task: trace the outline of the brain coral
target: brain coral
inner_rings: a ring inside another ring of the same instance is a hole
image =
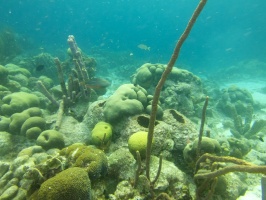
[[[13,113],[22,112],[22,111],[31,107],[38,107],[40,103],[39,100],[39,99],[36,95],[27,93],[25,92],[15,92],[4,97],[2,100],[4,104],[1,107],[1,109],[2,115],[6,116],[8,115],[12,115]]]
[[[52,148],[56,148],[61,149],[65,146],[63,134],[55,130],[46,130],[42,132],[37,139],[36,144],[41,146],[45,149],[48,150]]]
[[[84,169],[78,167],[74,167],[65,170],[56,175],[56,176],[49,179],[42,184],[37,194],[37,199],[42,200],[72,200],[76,199],[83,200],[90,200],[91,198],[91,187],[90,180],[87,173]]]
[[[161,77],[162,74],[165,69],[166,65],[161,64],[157,63],[158,64],[145,63],[140,67],[132,77],[132,81],[134,84],[138,84],[146,89],[150,88],[152,86],[156,85]]]
[[[37,107],[34,107],[27,109],[20,113],[16,113],[11,116],[10,118],[9,131],[13,134],[18,134],[22,131],[21,129],[26,120],[27,120],[32,117],[41,117],[42,115],[42,110]],[[33,127],[33,123],[26,123],[23,129],[23,134],[25,134],[27,130]],[[45,122],[43,118],[41,125],[40,130],[43,130],[45,125]],[[40,122],[40,120],[37,121]]]
[[[78,167],[85,168],[85,169],[88,173],[91,180],[98,178],[105,175],[107,172],[108,167],[108,163],[107,158],[104,152],[92,146],[86,146],[80,143],[76,143],[72,145],[61,150],[60,154],[66,157],[67,159],[67,166],[70,167],[75,166],[73,167]]]

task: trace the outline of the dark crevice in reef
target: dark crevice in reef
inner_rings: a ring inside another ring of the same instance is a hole
[[[172,115],[177,121],[181,123],[185,123],[185,118],[184,120],[183,116],[176,112],[177,111],[172,109],[168,112],[170,112],[171,115],[172,113]]]
[[[150,121],[149,117],[142,115],[141,115],[137,117],[137,121],[139,125],[143,127],[148,128],[149,124],[149,119]],[[155,121],[155,126],[158,124],[160,123],[157,121]]]

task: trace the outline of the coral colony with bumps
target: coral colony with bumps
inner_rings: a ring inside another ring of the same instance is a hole
[[[234,86],[220,89],[206,83],[190,71],[174,67],[181,47],[207,0],[201,0],[185,30],[178,41],[172,57],[168,64],[156,63],[144,63],[128,79],[132,83],[122,83],[115,89],[111,89],[108,77],[97,77],[95,59],[87,55],[79,48],[73,34],[67,38],[68,46],[66,60],[62,61],[45,52],[30,58],[23,58],[19,61],[0,66],[0,199],[11,200],[61,200],[100,200],[108,199],[117,200],[142,200],[153,199],[162,200],[223,199],[234,200],[241,196],[253,186],[259,185],[262,174],[266,174],[266,153],[263,146],[266,129],[266,119],[256,117],[257,107],[250,91]],[[38,73],[49,67],[57,68],[57,78],[50,77],[47,71],[38,77]],[[14,55],[18,50],[15,45]],[[0,57],[0,63],[5,58]],[[145,47],[148,51],[151,47]]]

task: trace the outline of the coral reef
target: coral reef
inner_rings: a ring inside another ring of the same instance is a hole
[[[46,200],[46,199],[55,200],[63,199],[68,200],[78,199],[83,200],[90,200],[91,198],[91,185],[90,180],[87,173],[84,169],[78,167],[74,167],[65,170],[59,173],[54,177],[49,179],[43,183],[37,193],[31,199]]]
[[[33,94],[31,94],[24,92],[17,92],[6,96],[2,99],[3,103],[3,104],[1,107],[1,109],[2,115],[7,116],[9,116],[15,113],[24,111],[25,110],[31,107],[38,107],[40,102],[37,96]]]
[[[202,102],[204,97],[203,92],[201,80],[190,72],[186,70],[180,69],[174,67],[169,75],[169,79],[166,81],[162,90],[162,95],[160,99],[161,103],[161,107],[165,109],[169,108],[178,110],[179,111],[187,116],[192,116],[197,108],[198,103]],[[153,93],[156,85],[162,74],[165,69],[166,65],[161,64],[157,64],[145,63],[141,67],[137,69],[136,73],[132,77],[132,83],[137,84],[146,89],[149,93]],[[151,108],[148,109],[151,110]]]
[[[110,176],[113,180],[115,177],[115,180],[119,181],[131,179],[133,176],[134,178],[135,170],[135,160],[133,156],[129,151],[128,148],[120,148],[113,152],[108,156],[108,176]]]
[[[40,146],[46,150],[48,150],[54,148],[62,149],[65,145],[63,135],[59,132],[55,130],[46,130],[42,132],[41,133],[38,137],[36,141],[36,144]]]
[[[137,84],[146,89],[147,90],[156,85],[161,77],[162,74],[165,69],[166,65],[160,64],[159,63],[157,64],[146,63],[139,67],[136,72],[132,77],[132,82],[133,84]]]
[[[117,89],[112,96],[108,98],[104,106],[104,115],[107,121],[113,123],[124,117],[126,117],[142,113],[144,109],[147,104],[147,93],[145,89],[139,86],[135,86],[132,84],[124,84]]]
[[[66,167],[80,167],[85,169],[89,175],[90,179],[93,180],[105,176],[107,172],[108,167],[108,163],[107,158],[104,152],[92,146],[86,146],[80,143],[76,143],[72,145],[61,150],[60,155],[64,156],[67,158]]]
[[[220,145],[218,141],[214,139],[206,137],[202,137],[201,146],[201,150],[200,155],[202,155],[206,153],[208,153],[216,155],[220,155],[221,153],[221,149]],[[185,160],[190,166],[194,166],[195,163],[197,159],[197,154],[198,142],[198,138],[191,143],[187,145],[184,149],[183,154]]]
[[[229,144],[229,155],[233,157],[239,158],[243,158],[251,149],[251,145],[248,139],[244,138],[239,139],[231,137],[227,139],[227,140]]]
[[[129,138],[128,143],[128,147],[131,153],[135,156],[137,151],[140,153],[141,158],[145,158],[146,155],[147,139],[148,132],[142,131],[138,131],[140,132],[133,133]]]
[[[112,126],[108,123],[102,121],[97,123],[91,132],[92,142],[94,145],[99,146],[107,145],[110,141],[112,137]]]
[[[31,147],[23,149],[17,156],[15,159],[10,162],[6,162],[2,161],[0,163],[0,199],[15,199],[20,200],[25,199],[33,193],[45,180],[55,175],[54,174],[59,172],[63,170],[63,164],[62,166],[63,159],[57,156],[57,150],[46,152],[39,146],[31,146]]]
[[[253,105],[254,103],[253,98],[251,94],[248,90],[239,88],[239,87],[233,85],[226,89],[223,89],[222,92],[221,96],[222,95],[217,105],[217,107],[221,109],[221,111],[225,113],[227,116],[232,117],[234,116],[234,108],[235,108],[237,113],[243,117],[244,116],[248,114],[252,111],[253,113],[253,111],[250,107],[250,105],[253,109]]]
[[[68,36],[68,59],[62,62],[48,53],[42,53],[27,60],[20,59],[14,64],[0,65],[0,105],[1,109],[0,124],[0,155],[4,161],[0,161],[0,199],[99,199],[158,199],[192,199],[202,197],[217,199],[235,199],[246,191],[252,178],[238,173],[226,174],[235,171],[265,173],[265,167],[252,165],[236,158],[244,158],[264,165],[266,161],[263,143],[265,120],[253,117],[255,106],[251,93],[246,90],[233,86],[221,91],[216,88],[213,94],[218,96],[210,98],[212,106],[208,111],[212,118],[205,119],[208,97],[204,105],[200,132],[197,128],[202,104],[205,98],[201,79],[189,71],[173,67],[181,46],[206,1],[202,0],[189,24],[188,28],[179,41],[168,65],[147,63],[140,67],[132,77],[132,84],[122,84],[119,80],[112,87],[106,96],[98,97],[105,94],[110,82],[102,78],[96,78],[96,61],[81,51],[72,35]],[[58,69],[58,85],[54,86],[55,78],[54,67]],[[202,137],[205,122],[208,127],[208,137]],[[222,127],[222,119],[228,120],[227,127]],[[192,180],[192,167],[196,166],[194,180]],[[111,95],[117,84],[121,86]],[[113,74],[108,74],[108,78],[113,79]],[[216,100],[221,95],[216,108]],[[238,162],[226,164],[232,160]],[[47,76],[32,77],[43,74]],[[224,157],[220,155],[228,155],[233,157]],[[108,72],[116,73],[113,69]],[[65,83],[67,73],[69,77]],[[215,124],[215,120],[220,122]]]
[[[14,113],[15,114],[11,115],[10,120],[9,129],[6,130],[11,132],[9,133],[16,134],[22,134],[28,136],[32,139],[37,138],[41,131],[45,129],[45,120],[41,117],[42,115],[42,110],[37,107],[34,107],[23,110],[22,112]],[[39,130],[35,129],[32,133],[30,129],[37,127],[38,129]],[[28,135],[27,133],[28,131]],[[34,135],[33,133],[34,131]]]
[[[21,129],[21,134],[24,135],[29,139],[37,139],[37,138],[40,134],[45,128],[46,127],[46,123],[44,119],[44,118],[37,116],[35,117],[31,117],[29,118],[22,124]]]

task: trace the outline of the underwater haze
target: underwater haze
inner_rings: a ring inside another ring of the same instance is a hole
[[[34,45],[54,51],[61,48],[65,48],[67,36],[71,34],[75,36],[80,47],[89,53],[94,48],[117,52],[121,51],[131,53],[145,61],[166,63],[170,57],[176,42],[183,31],[198,1],[194,0],[124,0],[99,1],[83,0],[72,1],[68,0],[16,0],[6,1],[2,0],[0,11],[1,15],[0,26],[10,28],[22,37],[31,41]],[[234,0],[214,1],[210,0],[198,20],[189,37],[182,48],[179,63],[189,66],[200,71],[214,71],[223,67],[227,67],[240,61],[254,59],[265,61],[266,47],[265,37],[266,33],[266,27],[265,23],[266,15],[265,10],[266,4],[265,0]],[[149,52],[143,51],[136,46],[143,43],[151,48]]]
[[[0,0],[0,200],[78,200],[222,200],[266,200],[266,36],[266,0]],[[190,19],[194,13],[199,15],[182,46],[176,63],[172,62],[176,55],[176,46]],[[194,11],[202,6],[204,7],[200,13]]]

